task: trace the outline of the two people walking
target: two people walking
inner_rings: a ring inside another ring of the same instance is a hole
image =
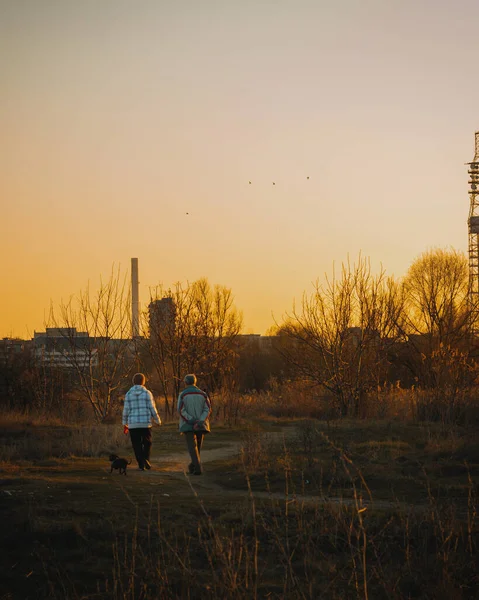
[[[123,412],[123,424],[125,433],[129,432],[132,445],[139,469],[143,471],[151,468],[150,457],[152,442],[151,430],[152,422],[161,425],[161,420],[158,414],[152,393],[145,386],[145,376],[141,373],[137,373],[133,378],[133,385],[126,394]],[[202,475],[201,456],[201,451],[204,435],[210,431],[209,420],[211,405],[207,393],[196,386],[197,380],[195,374],[187,374],[184,379],[185,389],[179,394],[177,408],[179,415],[179,432],[185,435],[187,447],[191,461],[188,467],[188,472],[193,475]]]

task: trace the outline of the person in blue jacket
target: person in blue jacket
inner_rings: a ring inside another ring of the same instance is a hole
[[[202,475],[202,470],[200,454],[204,436],[205,434],[210,432],[209,417],[211,409],[210,401],[207,394],[195,385],[197,381],[195,374],[189,374],[184,377],[185,388],[179,395],[178,399],[177,410],[179,414],[179,429],[180,433],[185,435],[188,451],[191,457],[191,461],[188,467],[188,472],[193,475]]]

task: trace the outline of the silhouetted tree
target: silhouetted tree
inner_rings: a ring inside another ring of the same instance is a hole
[[[231,289],[217,285],[212,287],[205,278],[184,286],[178,282],[174,289],[165,291],[160,286],[155,290],[150,303],[148,318],[148,338],[151,357],[161,383],[166,405],[168,411],[170,394],[175,398],[179,393],[184,375],[188,372],[195,372],[200,381],[211,390],[221,387],[229,376],[233,375],[235,363],[235,340],[241,331],[242,323],[242,314],[236,309]]]
[[[471,315],[475,312],[468,296],[469,270],[467,257],[457,250],[434,249],[421,254],[412,264],[403,280],[405,301],[405,308],[403,324],[408,343],[401,351],[403,361],[415,378],[416,385],[423,387],[437,387],[446,375],[443,371],[453,364],[444,358],[452,355],[459,359],[459,354],[470,358],[469,363],[472,368],[470,325]]]
[[[284,351],[301,377],[315,382],[330,392],[336,399],[341,415],[360,415],[368,394],[374,394],[387,379],[389,363],[387,356],[388,349],[401,335],[400,325],[403,307],[403,298],[400,285],[391,277],[387,277],[383,269],[377,276],[371,273],[369,261],[359,257],[357,265],[343,264],[339,279],[334,272],[332,279],[327,278],[324,286],[316,282],[314,292],[309,296],[304,293],[300,309],[293,308],[280,327],[280,332],[290,338],[290,344],[284,346]]]
[[[106,282],[101,280],[97,294],[92,294],[89,287],[68,301],[60,303],[57,313],[52,306],[50,314],[50,325],[54,327],[62,340],[57,349],[76,376],[76,384],[79,392],[91,405],[98,421],[103,421],[108,415],[112,407],[112,402],[135,366],[136,347],[135,342],[131,340],[131,321],[130,296],[125,277],[121,277],[120,269],[113,270]]]
[[[464,338],[467,331],[469,315],[468,296],[468,261],[464,254],[454,250],[435,249],[426,252],[419,256],[411,265],[404,279],[406,310],[406,326],[409,333],[429,336],[437,344],[449,344]]]

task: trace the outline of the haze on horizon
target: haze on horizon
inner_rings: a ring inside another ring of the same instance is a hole
[[[237,307],[244,312],[245,332],[264,333],[316,279],[350,257],[369,256],[374,269],[382,264],[389,275],[402,276],[421,253],[433,247],[451,247],[467,252],[467,163],[474,157],[474,133],[479,127],[479,80],[473,75],[478,48],[479,4],[473,0],[433,1],[340,0],[328,3],[305,0],[198,2],[169,3],[155,0],[82,0],[0,0],[1,174],[3,283],[0,301],[0,336],[27,337],[42,329],[51,299],[54,305],[110,273],[113,263],[128,271],[131,257],[139,257],[142,304],[147,303],[150,287],[205,278],[232,289]]]

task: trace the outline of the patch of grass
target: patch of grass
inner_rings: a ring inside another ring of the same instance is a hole
[[[353,494],[352,480],[357,485],[364,487],[364,482],[376,498],[393,502],[425,502],[429,489],[442,498],[448,493],[450,501],[466,502],[470,477],[474,477],[479,470],[475,432],[461,428],[445,431],[439,426],[420,426],[395,422],[361,422],[344,421],[327,423],[311,420],[296,421],[293,429],[283,429],[281,435],[265,435],[259,431],[246,433],[241,436],[243,446],[242,455],[224,465],[226,470],[235,472],[226,479],[225,486],[236,489],[243,484],[244,472],[249,473],[254,490],[282,492],[287,476],[298,493],[306,486],[310,495],[330,494],[349,497]],[[344,468],[344,457],[351,461],[348,473]],[[433,445],[431,439],[437,440]]]
[[[3,517],[2,536],[5,552],[0,553],[0,568],[4,578],[2,592],[5,598],[23,598],[142,600],[185,598],[302,598],[385,598],[464,599],[474,597],[478,584],[477,492],[470,471],[477,467],[473,453],[465,460],[471,439],[465,431],[457,430],[455,447],[439,448],[430,444],[431,430],[385,423],[329,423],[305,420],[259,428],[258,424],[238,430],[217,426],[206,440],[206,448],[218,448],[232,441],[241,441],[243,448],[239,455],[208,463],[203,478],[191,479],[162,469],[161,456],[186,449],[175,423],[154,430],[153,450],[158,464],[152,472],[129,471],[126,477],[110,473],[104,450],[120,441],[108,438],[106,425],[102,451],[89,453],[0,462],[0,508]],[[74,427],[70,432],[33,426],[27,430],[31,443],[53,432],[67,444],[75,439]],[[319,497],[342,497],[349,502],[322,502]],[[391,504],[369,504],[370,494],[376,499],[390,499]],[[125,451],[131,456],[128,437],[124,435]],[[6,432],[4,440],[16,439]],[[462,502],[450,501],[457,495]]]

